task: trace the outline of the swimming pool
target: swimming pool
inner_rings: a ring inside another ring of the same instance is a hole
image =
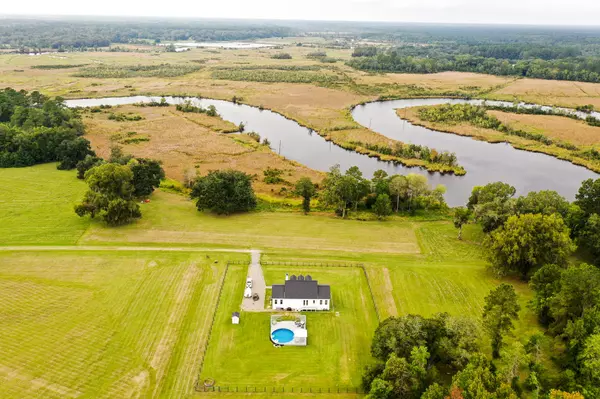
[[[278,329],[272,332],[272,340],[277,343],[282,344],[290,342],[294,339],[294,335],[293,331],[283,328],[285,329]]]

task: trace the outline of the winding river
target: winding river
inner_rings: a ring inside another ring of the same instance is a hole
[[[459,163],[468,171],[465,176],[444,175],[428,172],[419,168],[408,168],[342,149],[311,130],[274,112],[220,100],[171,97],[165,97],[169,104],[178,104],[190,99],[194,105],[205,107],[214,105],[222,118],[235,124],[244,123],[247,131],[254,131],[270,141],[272,149],[284,156],[317,170],[326,171],[334,164],[339,164],[343,170],[355,165],[361,169],[366,177],[370,177],[378,169],[386,170],[389,174],[419,173],[427,176],[432,184],[443,184],[447,187],[446,200],[451,207],[465,204],[473,187],[496,181],[503,181],[516,187],[518,194],[547,189],[555,190],[572,201],[582,181],[589,178],[599,178],[597,174],[587,169],[547,155],[518,150],[505,143],[492,144],[457,135],[438,132],[414,125],[398,117],[395,110],[415,106],[470,102],[478,105],[482,100],[416,99],[375,102],[355,107],[352,114],[357,122],[385,136],[408,143],[426,145],[441,151],[445,150],[455,152]],[[67,100],[67,105],[71,107],[86,107],[102,105],[121,105],[160,100],[160,97],[132,96],[110,98]],[[491,104],[512,105],[508,103],[487,101]]]

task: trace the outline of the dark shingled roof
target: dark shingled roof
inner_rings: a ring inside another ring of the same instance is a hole
[[[232,315],[232,317],[239,317],[240,315],[240,313],[238,312],[233,312]]]
[[[290,299],[331,299],[330,285],[318,285],[317,280],[287,280],[284,285],[272,285],[272,298],[277,299],[281,299],[285,298]]]

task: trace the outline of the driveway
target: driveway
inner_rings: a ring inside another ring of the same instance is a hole
[[[259,296],[259,300],[255,301],[251,298],[243,298],[242,305],[242,310],[247,311],[264,311],[264,301],[266,290],[266,285],[261,265],[260,264],[260,258],[261,254],[259,250],[251,250],[251,263],[249,266],[247,276],[253,279],[252,294],[257,293]]]

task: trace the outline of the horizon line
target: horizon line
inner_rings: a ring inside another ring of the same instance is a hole
[[[213,20],[230,21],[282,22],[311,22],[334,23],[355,23],[396,24],[429,25],[450,25],[473,26],[489,26],[522,27],[548,27],[571,28],[596,28],[600,29],[600,23],[596,25],[584,24],[580,25],[553,23],[520,23],[498,22],[458,22],[436,21],[414,21],[392,20],[378,20],[312,19],[276,18],[253,18],[233,17],[229,18],[225,17],[173,16],[143,15],[102,15],[80,14],[5,14],[0,12],[0,19],[6,19],[10,18],[19,19],[52,18],[58,19],[63,18],[97,18],[102,19],[111,18],[126,19],[128,18],[168,20],[207,21]]]

